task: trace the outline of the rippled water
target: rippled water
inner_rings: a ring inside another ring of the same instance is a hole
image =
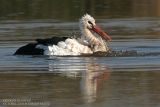
[[[45,38],[55,36],[70,36],[74,34],[79,34],[79,30],[77,21],[79,16],[73,11],[75,8],[79,10],[84,2],[79,2],[82,3],[79,7],[75,5],[78,1],[74,1],[70,8],[73,16],[67,16],[67,10],[56,14],[56,7],[52,7],[53,13],[50,17],[49,13],[45,13],[52,5],[45,7],[45,5],[52,2],[48,0],[44,3],[44,16],[42,14],[36,15],[43,9],[39,8],[43,2],[40,0],[37,2],[31,2],[35,6],[27,5],[29,7],[31,6],[34,11],[27,13],[27,8],[22,7],[14,9],[11,5],[10,10],[14,10],[11,12],[8,10],[5,12],[0,11],[0,19],[4,19],[0,21],[0,104],[2,107],[6,107],[15,105],[26,106],[65,107],[108,107],[160,107],[160,88],[159,84],[160,78],[160,28],[160,19],[158,18],[159,14],[155,13],[151,14],[155,9],[154,6],[156,6],[156,0],[152,3],[147,0],[141,4],[137,0],[130,2],[132,0],[127,0],[118,7],[111,7],[117,5],[120,1],[116,3],[111,0],[97,3],[93,2],[91,7],[87,10],[96,16],[98,25],[100,26],[112,37],[113,41],[109,43],[109,45],[112,51],[109,55],[103,53],[90,56],[71,57],[43,56],[14,56],[13,54],[17,48],[29,42],[33,42],[37,38]],[[12,3],[3,1],[1,4],[10,6]],[[139,12],[135,12],[140,5],[143,7]],[[151,9],[147,14],[146,10],[148,5]],[[56,16],[63,12],[64,17]],[[113,11],[113,13],[107,12],[107,9]],[[15,2],[15,5],[22,6]],[[4,13],[5,17],[2,17],[2,13]],[[70,7],[66,3],[66,7]],[[69,21],[74,18],[75,20]],[[123,12],[125,10],[128,12]]]

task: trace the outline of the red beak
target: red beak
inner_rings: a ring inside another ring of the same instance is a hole
[[[106,34],[101,28],[97,26],[92,26],[94,27],[90,30],[92,30],[103,38],[103,39],[107,41],[111,41],[112,40],[111,37]]]

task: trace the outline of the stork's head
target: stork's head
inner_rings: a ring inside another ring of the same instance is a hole
[[[82,17],[80,20],[80,25],[79,23],[81,31],[85,30],[89,30],[94,36],[93,32],[94,33],[98,34],[101,38],[107,41],[111,41],[111,37],[108,36],[101,28],[96,25],[95,20],[93,17],[88,14],[86,14],[83,16]]]

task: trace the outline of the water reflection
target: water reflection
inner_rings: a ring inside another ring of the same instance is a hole
[[[98,89],[100,88],[104,81],[105,80],[107,80],[109,76],[110,72],[108,68],[103,69],[102,71],[101,66],[102,65],[93,64],[91,65],[86,66],[88,67],[86,71],[82,72],[81,87],[81,93],[82,91],[84,101],[88,102],[92,102],[96,101],[97,93]]]
[[[113,67],[112,72],[107,66],[107,62],[101,60],[104,58],[94,58],[92,57],[88,58],[66,57],[59,58],[55,58],[51,60],[47,60],[49,68],[47,71],[40,69],[44,72],[38,74],[35,70],[33,73],[21,73],[25,71],[21,71],[20,73],[1,73],[0,78],[0,99],[19,99],[21,98],[31,102],[28,103],[37,102],[45,102],[51,106],[58,107],[68,107],[79,106],[88,107],[93,105],[93,107],[98,107],[102,104],[102,107],[110,106],[115,107],[119,106],[120,107],[128,106],[139,107],[154,106],[159,107],[159,77],[160,75],[159,70],[150,70],[143,68],[139,69],[134,67],[129,69],[123,68],[117,70]],[[122,58],[116,60],[116,66],[120,65],[117,62],[121,60],[121,64],[123,62]],[[100,63],[99,60],[106,63],[104,64]],[[37,69],[40,67],[33,64]],[[37,61],[41,59],[35,60]],[[36,59],[36,57],[33,58]],[[111,59],[114,60],[114,58]]]
[[[49,63],[49,71],[71,78],[75,78],[80,77],[80,90],[82,95],[82,99],[87,103],[90,103],[96,101],[97,93],[100,88],[101,87],[102,87],[103,82],[109,78],[110,72],[109,68],[105,65],[100,64],[96,63],[94,63],[93,59],[89,59],[87,60],[92,60],[91,63],[87,63],[83,65],[79,66],[75,63],[72,63],[68,65],[64,64],[66,65],[61,64],[59,67],[54,63]]]

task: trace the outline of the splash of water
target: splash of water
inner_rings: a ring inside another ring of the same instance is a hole
[[[147,53],[143,52],[139,52],[135,50],[122,50],[118,51],[112,50],[107,51],[109,52],[96,52],[92,55],[90,56],[95,56],[102,57],[106,56],[107,57],[133,57],[136,56],[134,57],[142,56],[140,57],[145,56],[160,56],[160,52],[151,52]]]
[[[133,56],[137,56],[138,54],[138,52],[133,50],[131,51],[126,51],[128,50],[124,51],[121,51],[123,50],[119,51],[110,50],[107,52],[96,52],[92,55],[95,56],[102,56],[115,57],[120,57]]]

